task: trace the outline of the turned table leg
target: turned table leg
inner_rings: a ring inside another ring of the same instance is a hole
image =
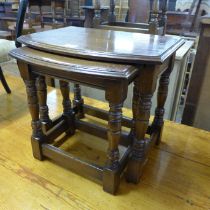
[[[103,178],[103,187],[104,191],[114,194],[115,194],[118,188],[120,182],[119,161],[119,156],[120,156],[118,147],[121,135],[121,127],[122,113],[122,109],[123,103],[127,94],[127,89],[125,89],[124,93],[121,93],[120,90],[115,91],[113,87],[113,91],[107,91],[106,94],[106,98],[109,102],[109,108],[108,131],[107,136],[108,134],[108,143],[107,158],[106,165],[104,169]],[[117,96],[119,93],[119,97]]]
[[[154,66],[150,66],[140,70],[139,77],[135,80],[134,84],[133,103],[133,119],[134,123],[133,128],[133,140],[131,156],[128,165],[126,174],[126,178],[128,182],[138,183],[142,172],[143,167],[146,161],[146,141],[145,136],[148,128],[150,115],[150,111],[152,103],[151,104],[151,99],[155,90],[157,79],[157,74]],[[147,73],[150,72],[150,74]]]
[[[136,117],[137,113],[136,114],[137,110],[138,103],[140,96],[138,85],[138,80],[136,80],[134,81],[133,92],[132,108],[133,119],[132,120],[132,125],[130,133],[130,139],[133,139],[134,138],[135,128]]]
[[[32,124],[32,134],[31,141],[32,145],[33,155],[36,159],[42,160],[43,158],[41,150],[41,144],[43,143],[44,139],[44,135],[42,131],[41,122],[39,118],[39,107],[37,93],[35,83],[35,76],[33,75],[32,74],[30,79],[29,77],[27,80],[24,80],[26,87],[28,101],[28,105],[29,109],[32,119],[31,126]]]
[[[49,117],[49,110],[47,104],[47,88],[45,78],[44,76],[38,76],[36,80],[36,85],[38,98],[39,104],[40,119],[43,125],[50,125],[52,122]]]
[[[17,63],[20,71],[21,76],[25,83],[26,87],[27,98],[29,110],[31,115],[32,121],[31,120],[32,132],[31,141],[33,153],[33,155],[36,159],[43,160],[43,158],[41,146],[44,142],[45,140],[45,135],[43,134],[41,121],[39,118],[39,106],[37,92],[36,86],[35,84],[37,75],[34,75],[30,70],[28,65],[24,63],[18,61]]]
[[[84,102],[83,98],[81,96],[81,89],[79,84],[74,84],[74,95],[73,104],[77,109],[77,115],[76,113],[77,118],[82,119],[80,118],[84,118],[84,112],[83,108]]]
[[[60,88],[63,99],[63,103],[62,101],[63,107],[63,114],[67,119],[69,125],[69,129],[66,133],[74,134],[73,133],[75,132],[74,119],[74,115],[71,103],[70,96],[69,98],[70,90],[69,83],[65,81],[60,80],[59,82],[60,84]]]
[[[155,116],[152,125],[152,129],[154,130],[158,130],[159,132],[158,138],[157,138],[156,142],[157,146],[161,141],[162,133],[164,125],[164,116],[165,110],[164,106],[167,98],[168,93],[169,79],[171,73],[173,69],[174,63],[174,56],[171,60],[169,65],[166,71],[164,72],[163,73],[160,78],[159,83],[157,98],[157,107],[155,111]]]

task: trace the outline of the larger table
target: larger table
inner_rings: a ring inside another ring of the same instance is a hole
[[[163,127],[164,105],[166,99],[170,73],[173,67],[175,52],[183,43],[181,38],[173,36],[158,36],[136,33],[72,27],[59,29],[22,36],[17,40],[27,46],[13,50],[10,54],[17,59],[21,75],[26,85],[29,108],[32,118],[32,142],[33,154],[35,158],[42,160],[46,157],[54,160],[62,165],[83,175],[95,178],[103,182],[103,190],[114,194],[118,187],[121,174],[126,168],[126,177],[129,182],[138,183],[144,165],[147,159],[149,150],[154,142],[159,143]],[[74,135],[76,129],[81,130],[108,140],[107,161],[103,167],[80,159],[56,147],[55,139],[65,132],[69,135]],[[75,87],[74,107],[69,98],[69,81],[103,89],[110,108],[108,112],[85,104],[81,96],[79,86]],[[45,80],[45,76],[57,77],[60,81],[60,86],[63,99],[63,114],[52,121],[49,117],[47,103],[47,94]],[[128,85],[134,81],[133,100],[133,120],[122,116],[122,106],[127,94]],[[151,100],[159,77],[158,103],[153,123],[149,126]],[[108,128],[84,121],[85,114],[92,115],[108,121]],[[119,144],[126,146],[126,151],[121,155],[118,148]],[[121,132],[121,125],[131,128],[129,133]],[[146,139],[146,134],[150,135]]]

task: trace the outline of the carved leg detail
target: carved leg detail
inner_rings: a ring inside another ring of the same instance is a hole
[[[108,139],[107,160],[107,161],[103,171],[103,187],[104,191],[114,194],[115,194],[118,188],[120,181],[120,167],[119,160],[120,156],[118,147],[121,136],[121,130],[122,112],[122,108],[124,100],[126,99],[127,93],[128,84],[120,83],[118,84],[117,82],[113,84],[107,84],[108,88],[105,92],[105,97],[109,104],[110,110],[109,108],[108,129],[107,135]]]
[[[45,125],[48,125],[52,123],[52,122],[49,117],[49,110],[47,104],[47,88],[44,76],[38,76],[36,81],[36,85],[38,97],[39,105],[40,118],[41,122]]]
[[[40,160],[44,159],[43,158],[41,150],[41,145],[44,139],[44,137],[41,126],[41,122],[39,119],[39,109],[38,100],[35,83],[35,79],[33,78],[30,80],[25,80],[27,94],[28,100],[28,105],[32,119],[32,124],[31,122],[32,128],[32,135],[31,139],[33,152],[34,157]]]
[[[162,74],[159,81],[159,85],[157,99],[157,107],[155,111],[155,116],[152,124],[152,128],[153,130],[157,130],[159,131],[159,135],[156,141],[157,146],[161,141],[162,134],[164,123],[164,115],[165,111],[164,106],[167,98],[169,82],[170,79],[169,79],[171,72],[173,68],[173,59],[170,64],[168,69]]]
[[[119,153],[118,146],[121,134],[121,129],[122,111],[122,104],[110,104],[109,116],[108,129],[108,135],[109,147],[107,153],[107,164],[109,168],[117,168],[119,164]]]
[[[63,107],[63,111],[64,115],[67,115],[72,113],[71,102],[69,96],[70,91],[69,88],[69,83],[64,81],[60,81],[62,80],[58,81],[60,82],[60,87],[61,93],[63,97],[63,103],[62,101]]]
[[[109,144],[107,152],[107,161],[106,166],[104,170],[104,176],[103,183],[104,181],[103,189],[108,192],[114,194],[115,194],[116,191],[118,187],[120,180],[120,176],[118,171],[119,163],[119,151],[118,147],[121,134],[121,129],[122,109],[122,104],[110,104],[109,116],[108,129],[108,140]]]
[[[137,87],[138,85],[137,81],[134,81],[133,93],[132,108],[133,118],[131,130],[130,135],[131,140],[133,137],[134,139],[135,128],[136,114],[138,106],[138,102],[140,97],[139,90]]]
[[[133,123],[134,121],[133,130],[133,142],[131,156],[128,165],[126,174],[126,178],[128,182],[138,183],[142,173],[143,167],[147,159],[146,151],[147,143],[145,137],[148,127],[149,123],[151,104],[152,106],[151,99],[155,89],[157,77],[155,73],[155,69],[151,69],[151,75],[146,74],[147,68],[141,70],[141,73],[134,83],[133,106]],[[145,80],[147,82],[145,85]]]
[[[71,101],[69,97],[70,90],[69,85],[69,83],[64,81],[59,81],[60,83],[60,87],[61,93],[63,97],[63,103],[62,101],[63,107],[63,114],[66,118],[67,117],[68,122],[69,126],[69,130],[66,132],[72,134],[75,132],[74,118],[74,115],[73,110],[71,105]]]
[[[142,172],[143,167],[146,161],[146,154],[145,156],[146,144],[145,135],[148,127],[150,114],[151,105],[151,101],[152,95],[141,95],[139,100],[138,109],[139,110],[136,110],[135,124],[134,131],[135,129],[134,138],[132,149],[131,159],[130,159],[127,170],[127,181],[135,183],[138,183]]]
[[[84,101],[82,97],[81,96],[81,89],[79,84],[74,84],[74,96],[73,105],[77,107],[77,115],[76,113],[77,118],[82,119],[80,118],[84,118],[84,112],[83,107]]]

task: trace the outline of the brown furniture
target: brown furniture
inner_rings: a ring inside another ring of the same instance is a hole
[[[0,29],[1,27],[0,34],[0,39],[5,39],[10,40],[12,39],[12,35],[10,31],[8,29],[8,22],[16,22],[16,12],[12,10],[12,7],[13,3],[11,2],[0,2]]]
[[[182,120],[182,123],[188,125],[208,130],[210,130],[209,120],[210,118],[209,105],[210,101],[209,92],[210,87],[209,83],[210,73],[210,66],[209,62],[210,56],[210,51],[209,47],[210,41],[210,15],[204,16],[201,20],[201,29],[195,61],[192,73],[185,107]]]
[[[104,190],[110,193],[116,193],[120,181],[120,177],[125,168],[127,168],[126,177],[129,182],[138,183],[144,165],[148,157],[148,153],[151,147],[154,142],[158,143],[160,142],[163,125],[164,104],[166,99],[170,73],[173,68],[173,64],[176,50],[181,46],[183,42],[179,37],[167,36],[156,36],[143,34],[92,29],[73,27],[67,27],[65,28],[22,36],[17,40],[27,46],[12,51],[10,54],[17,59],[21,75],[25,83],[27,90],[29,108],[32,118],[32,127],[33,131],[31,139],[34,157],[40,160],[47,158],[51,159],[68,168],[75,171],[80,174],[102,181]],[[76,130],[81,130],[108,140],[107,160],[103,167],[77,158],[67,152],[60,149],[59,144],[56,144],[55,139],[62,134],[74,135]],[[105,96],[110,108],[108,112],[84,104],[80,94],[79,89],[75,89],[74,107],[72,107],[69,97],[69,81],[98,88],[105,90]],[[54,120],[50,119],[48,113],[46,87],[44,76],[57,77],[60,81],[61,92],[63,97],[63,114]],[[130,82],[134,82],[133,109],[133,119],[122,117],[122,110],[123,102],[127,95],[127,89]],[[159,75],[161,77],[159,82],[158,105],[152,126],[148,126],[150,116],[151,98],[155,90]],[[85,118],[85,114],[94,116],[108,121],[108,128],[86,122],[81,118]],[[131,128],[129,133],[121,131],[121,125]],[[125,153],[119,153],[119,144],[123,145],[125,149]],[[146,139],[146,133],[150,135]]]
[[[85,16],[84,27],[89,28],[93,28],[97,26],[102,22],[106,21],[108,18],[109,11],[109,7],[107,6],[98,7],[98,8],[94,6],[81,6],[81,10],[82,8],[85,12]]]
[[[148,23],[135,23],[133,16],[138,12],[134,9],[137,9],[136,4],[132,5],[132,2],[128,2],[131,8],[131,9],[128,10],[128,20],[131,22],[122,22],[116,21],[115,10],[115,4],[114,0],[110,0],[109,13],[108,12],[108,7],[100,7],[100,5],[98,5],[90,7],[83,7],[81,8],[86,9],[86,14],[85,27],[92,27],[109,30],[123,31],[134,32],[147,33],[154,34],[158,34],[160,35],[165,34],[166,23],[167,19],[166,13],[167,7],[167,0],[163,0],[161,6],[161,10],[159,10],[158,4],[159,0],[154,0],[152,6],[150,10],[150,15],[148,15]],[[141,2],[138,3],[141,5]],[[144,9],[147,10],[147,8]]]

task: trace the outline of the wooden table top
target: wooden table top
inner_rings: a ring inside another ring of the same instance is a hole
[[[82,59],[71,57],[56,55],[47,52],[41,51],[26,47],[21,48],[17,48],[11,51],[10,54],[13,58],[19,59],[31,64],[38,65],[44,67],[50,67],[51,74],[54,68],[58,74],[61,75],[65,73],[65,78],[71,77],[72,75],[79,74],[83,73],[86,77],[91,76],[102,76],[107,78],[118,79],[123,79],[130,80],[135,75],[138,70],[135,66],[131,65],[111,63],[105,62],[107,63],[95,61]]]
[[[89,59],[95,59],[105,61],[129,63],[150,63],[161,64],[177,50],[184,42],[180,37],[174,36],[161,36],[137,33],[125,32],[119,31],[105,30],[75,27],[68,27],[36,33],[19,37],[18,41],[26,45],[41,50],[61,54]]]

